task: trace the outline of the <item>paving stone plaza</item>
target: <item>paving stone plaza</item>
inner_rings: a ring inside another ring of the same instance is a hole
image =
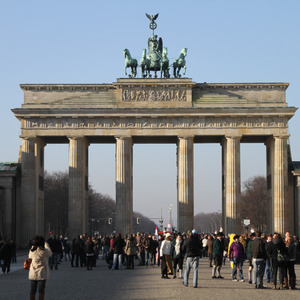
[[[182,283],[182,279],[161,279],[160,270],[157,266],[147,268],[143,266],[138,266],[133,270],[112,271],[108,269],[106,262],[101,259],[97,261],[97,267],[91,271],[87,271],[86,268],[71,268],[70,262],[63,262],[58,266],[58,270],[51,271],[51,276],[46,285],[46,293],[45,299],[53,300],[114,299],[210,299],[218,300],[219,299],[275,299],[299,299],[300,295],[299,290],[271,290],[271,284],[264,282],[267,289],[259,290],[247,282],[247,264],[244,267],[244,274],[246,282],[232,282],[231,277],[231,271],[228,261],[222,269],[222,274],[225,279],[211,279],[211,268],[208,267],[208,258],[200,258],[199,270],[198,289],[193,288],[192,281],[193,275],[191,271],[189,282],[191,284],[186,288]],[[29,299],[30,286],[28,278],[28,271],[22,269],[23,260],[27,257],[24,251],[17,258],[17,264],[12,264],[12,271],[8,274],[0,274],[0,281],[1,299],[19,300],[24,299]],[[300,266],[296,264],[297,285],[300,286]]]

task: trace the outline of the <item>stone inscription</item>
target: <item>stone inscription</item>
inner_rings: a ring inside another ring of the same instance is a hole
[[[227,117],[223,118],[217,117],[179,117],[175,118],[159,117],[146,117],[140,118],[128,117],[102,118],[96,117],[94,118],[67,118],[63,119],[49,118],[50,119],[35,118],[29,119],[24,122],[24,128],[29,129],[62,129],[85,128],[105,128],[109,129],[116,128],[275,128],[287,128],[288,124],[287,120],[283,118],[254,117],[240,118],[233,118]]]
[[[146,90],[140,89],[123,89],[122,94],[122,101],[127,102],[140,102],[167,101],[187,101],[186,92],[185,90],[176,89],[172,90],[168,89],[144,89]]]

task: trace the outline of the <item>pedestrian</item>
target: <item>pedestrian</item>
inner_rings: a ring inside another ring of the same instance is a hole
[[[277,274],[278,272],[279,280],[279,289],[283,290],[284,288],[284,270],[286,263],[286,262],[278,260],[278,255],[281,255],[282,257],[286,257],[287,253],[287,249],[282,238],[279,233],[275,233],[274,232],[273,237],[271,242],[267,244],[267,254],[270,258],[272,266],[272,279],[273,285],[272,289],[276,291],[277,281]],[[286,280],[286,285],[287,283],[287,278]]]
[[[213,279],[217,278],[222,279],[225,277],[221,276],[221,271],[223,255],[224,247],[223,249],[222,238],[223,234],[222,232],[218,232],[216,237],[213,243],[213,262],[212,277]],[[217,271],[217,275],[216,277],[216,273]]]
[[[5,272],[9,273],[10,271],[11,258],[12,256],[13,251],[13,247],[9,238],[6,238],[3,245],[2,244],[1,251],[1,256],[3,260],[2,267],[2,272],[5,273]]]
[[[294,290],[296,287],[295,288],[296,282],[295,266],[296,258],[296,253],[297,251],[295,242],[293,236],[290,236],[286,238],[285,243],[286,246],[288,251],[287,269],[289,278],[289,285],[290,289]]]
[[[117,233],[117,236],[113,243],[114,256],[113,257],[113,264],[111,270],[115,270],[118,263],[118,269],[121,270],[122,268],[122,257],[124,250],[125,245],[126,245],[124,240],[121,235],[121,233]]]
[[[87,270],[92,270],[92,269],[94,262],[94,258],[95,254],[94,247],[95,245],[93,241],[92,240],[91,236],[88,236],[87,239],[86,244],[85,242],[86,247],[85,251],[86,255],[86,262]]]
[[[243,266],[243,262],[245,258],[244,246],[243,245],[239,240],[240,236],[239,235],[235,235],[233,239],[234,239],[234,241],[231,245],[229,249],[229,253],[228,256],[229,260],[233,262],[232,277],[232,281],[238,281],[237,278],[237,267],[239,271],[239,280],[240,282],[244,282],[243,272],[242,268]]]
[[[251,253],[253,261],[254,270],[253,271],[253,276],[254,280],[255,288],[261,289],[265,288],[263,285],[263,280],[265,265],[265,261],[267,257],[266,249],[264,241],[261,238],[261,234],[259,231],[255,232],[255,237],[251,244]]]
[[[180,279],[184,277],[182,275],[183,267],[183,263],[184,255],[182,247],[183,246],[183,242],[181,233],[178,233],[176,238],[173,243],[173,252],[172,256],[174,261],[174,269],[173,267],[174,273],[173,278],[176,278],[177,267],[178,265],[179,277]]]
[[[126,242],[125,251],[126,256],[127,254],[127,258],[126,262],[127,264],[126,269],[134,269],[134,258],[137,252],[137,243],[135,237],[131,234],[129,234]]]
[[[198,271],[199,259],[202,253],[202,244],[195,229],[194,228],[188,238],[184,241],[183,246],[183,250],[185,254],[186,252],[186,267],[184,275],[184,279],[183,284],[188,287],[189,274],[192,267],[194,271],[193,280],[193,284],[194,288],[197,288],[198,284]]]
[[[252,259],[251,248],[251,244],[255,237],[255,233],[251,233],[250,235],[247,243],[246,254],[249,265],[248,270],[248,283],[251,284],[252,284],[253,280],[253,268]]]
[[[207,243],[207,247],[208,251],[207,249],[209,260],[209,267],[214,267],[212,266],[213,254],[213,240],[214,242],[212,235],[210,235],[209,234]]]
[[[45,292],[46,280],[48,280],[50,276],[49,272],[49,268],[48,259],[51,257],[52,253],[51,249],[42,236],[35,236],[32,241],[32,246],[29,252],[29,257],[32,261],[29,270],[29,278],[31,286],[30,295],[30,300],[34,300],[37,289],[39,293],[39,300],[43,300],[45,296]]]
[[[168,275],[173,275],[172,262],[171,263],[172,245],[172,235],[169,233],[167,233],[165,238],[161,244],[160,250],[161,270],[161,277],[164,278],[169,279]]]

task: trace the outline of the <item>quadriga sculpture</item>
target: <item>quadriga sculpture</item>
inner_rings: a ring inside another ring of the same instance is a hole
[[[150,75],[150,66],[151,62],[150,59],[147,58],[146,53],[146,49],[143,49],[142,56],[142,58],[140,62],[141,72],[143,78],[149,77]]]
[[[161,79],[163,75],[165,79],[170,77],[169,70],[169,60],[167,56],[168,52],[167,48],[165,47],[164,46],[162,53],[162,57],[160,63],[160,65]]]
[[[177,58],[173,63],[173,74],[175,78],[177,78],[181,77],[180,72],[181,68],[184,68],[184,72],[183,75],[185,75],[186,71],[186,62],[185,58],[187,54],[187,48],[183,48],[180,53],[178,60]]]
[[[131,68],[131,75],[128,76],[134,78],[135,78],[137,74],[137,66],[138,64],[136,59],[132,58],[129,50],[128,49],[124,49],[125,65],[125,75],[127,75],[127,71],[126,70],[127,68]]]

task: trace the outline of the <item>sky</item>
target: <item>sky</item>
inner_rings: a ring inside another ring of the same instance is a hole
[[[286,93],[288,106],[298,107],[300,91],[300,44],[299,40],[300,22],[300,0],[281,1],[256,0],[246,1],[236,0],[186,1],[168,0],[136,1],[56,0],[46,1],[0,0],[0,6],[0,126],[1,140],[0,161],[17,161],[20,144],[20,123],[14,116],[10,109],[21,107],[24,94],[18,85],[29,83],[35,84],[52,83],[111,83],[125,76],[123,50],[128,47],[132,56],[140,60],[143,48],[147,48],[147,40],[152,34],[145,13],[152,15],[159,13],[155,34],[162,38],[170,60],[177,58],[182,47],[188,48],[186,76],[198,83],[286,82],[291,83]],[[169,220],[170,206],[172,222],[176,227],[177,201],[176,178],[176,146],[161,144],[139,144],[133,146],[133,186],[134,210],[156,221],[162,214],[165,227]],[[194,190],[195,212],[221,212],[221,146],[217,144],[194,144]],[[89,181],[94,189],[115,199],[115,145],[91,144],[89,148]],[[257,175],[264,175],[266,171],[265,146],[261,144],[241,144],[241,182]],[[68,145],[46,145],[45,150],[45,170],[50,171],[68,171]],[[290,142],[293,160],[300,161],[300,141],[299,137],[300,119],[298,110],[289,123]]]

